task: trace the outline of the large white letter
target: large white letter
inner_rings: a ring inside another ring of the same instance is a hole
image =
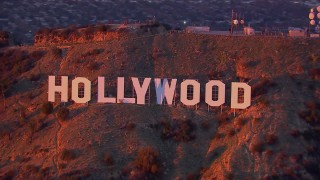
[[[175,91],[177,80],[178,79],[172,79],[171,82],[171,87],[169,84],[167,79],[164,79],[162,85],[161,83],[161,79],[159,78],[155,78],[155,84],[157,99],[157,104],[160,104],[160,106],[163,102],[164,97],[166,98],[167,102],[168,105],[172,105],[172,103]]]
[[[210,106],[216,106],[214,107],[220,106],[225,103],[225,84],[220,81],[216,80],[211,80],[213,81],[209,81],[206,85],[206,89],[205,102]],[[215,86],[219,87],[217,92],[218,94],[218,98],[215,102],[213,99],[212,88]]]
[[[181,83],[181,96],[180,94],[181,99],[180,99],[182,103],[188,106],[192,106],[198,104],[200,101],[200,83],[195,80],[186,80]],[[193,99],[191,100],[188,99],[187,94],[188,85],[193,86]]]
[[[135,91],[137,95],[137,104],[144,105],[145,103],[145,96],[151,81],[151,78],[145,78],[143,82],[143,84],[144,85],[140,86],[139,79],[135,77],[132,77],[132,81]]]
[[[116,103],[116,98],[109,97],[105,97],[105,78],[103,77],[98,77],[98,103]]]
[[[244,83],[239,83],[233,82],[232,85],[231,102],[231,108],[238,109],[245,109],[251,105],[251,88],[248,84]],[[243,98],[244,96],[244,101],[243,103],[239,103],[238,100],[239,94],[238,90],[241,88],[244,90],[243,94],[244,92]]]
[[[117,92],[117,103],[123,103],[134,104],[135,102],[135,98],[125,98],[124,95],[124,77],[118,77]]]
[[[61,86],[56,86],[55,83],[55,76],[49,76],[48,83],[48,101],[51,102],[55,102],[55,92],[60,92],[61,94],[61,102],[68,102],[68,77],[66,76],[61,76]]]
[[[72,100],[73,100],[77,103],[86,103],[90,101],[91,99],[91,82],[86,78],[80,77],[76,77],[72,82]],[[79,98],[79,83],[83,83],[84,85],[84,97]]]

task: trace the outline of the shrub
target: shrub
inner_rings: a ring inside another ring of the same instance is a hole
[[[305,103],[305,105],[307,109],[306,111],[303,111],[299,113],[300,118],[304,119],[306,122],[312,125],[318,125],[320,117],[320,104],[312,101],[313,102],[309,102]]]
[[[149,127],[153,129],[159,129],[160,128],[160,124],[158,123],[152,123],[148,125],[150,126]]]
[[[37,125],[35,121],[33,120],[31,120],[28,124],[28,126],[32,134],[35,133],[37,129]]]
[[[198,173],[189,173],[187,176],[187,180],[196,180],[200,179],[200,174]]]
[[[159,153],[158,151],[151,147],[147,147],[145,148],[141,148],[143,149],[139,150],[137,157],[135,158],[134,165],[137,169],[141,170],[145,173],[157,174],[160,172],[160,168]]]
[[[308,109],[317,110],[315,109],[320,110],[320,103],[319,103],[313,101],[309,101],[311,102],[306,102],[305,105]]]
[[[261,138],[255,138],[251,143],[249,146],[249,150],[254,153],[255,152],[263,152],[264,150],[264,143]]]
[[[41,77],[40,74],[32,74],[29,76],[29,80],[32,81],[38,81],[40,78]]]
[[[316,68],[318,69],[313,69],[309,70],[309,75],[312,79],[317,80],[320,78],[320,68]]]
[[[51,48],[51,52],[55,58],[60,58],[62,55],[62,50],[56,47],[52,47],[54,48]]]
[[[126,125],[126,130],[130,130],[129,131],[134,129],[136,125],[134,124],[136,123],[130,122]]]
[[[234,136],[236,132],[234,132],[236,131],[232,128],[228,130],[228,136],[230,137]]]
[[[220,133],[216,133],[214,137],[214,138],[219,140],[220,139],[224,137],[224,134]]]
[[[65,169],[67,166],[67,164],[63,163],[61,164],[59,164],[58,168],[61,169]]]
[[[20,116],[19,121],[21,126],[23,126],[25,123],[27,119],[27,117],[25,109],[21,109],[23,110],[20,110]]]
[[[61,107],[57,112],[57,116],[59,120],[64,121],[68,119],[69,117],[69,109],[65,107]]]
[[[316,177],[319,177],[320,176],[319,169],[320,168],[319,163],[315,162],[317,161],[311,160],[303,160],[303,165],[307,172],[311,174]]]
[[[267,79],[263,79],[252,87],[252,97],[254,97],[268,93],[269,88],[272,87],[276,86],[277,85],[273,82]]]
[[[114,164],[113,158],[112,157],[109,153],[105,153],[103,158],[103,162],[108,166],[110,166]]]
[[[257,123],[261,122],[261,118],[254,118],[253,120],[253,124],[257,124]]]
[[[172,130],[173,132],[171,125],[169,121],[162,121],[161,124],[162,129],[161,130],[161,138],[164,139],[168,139],[172,137]]]
[[[28,128],[29,128],[31,132],[31,136],[32,135],[38,131],[41,130],[42,126],[43,128],[43,120],[39,118],[40,119],[34,119],[30,120],[28,124]]]
[[[308,147],[307,145],[307,151],[308,155],[314,155],[318,152],[318,148],[317,147],[313,145],[309,145]]]
[[[299,130],[297,129],[293,129],[290,133],[291,136],[295,138],[299,137],[301,134]]]
[[[262,97],[260,98],[259,98],[257,102],[261,104],[266,107],[271,103],[266,99],[267,98]]]
[[[88,66],[88,69],[92,71],[100,69],[99,68],[99,63],[95,62],[90,62]]]
[[[43,104],[41,110],[42,113],[46,115],[47,115],[51,114],[53,110],[53,106],[51,102],[47,102]]]
[[[63,149],[60,156],[60,159],[65,161],[69,161],[73,160],[77,158],[77,155],[75,151],[73,150]]]
[[[206,120],[202,122],[201,125],[202,129],[204,130],[208,130],[210,128],[210,124],[209,120]]]
[[[93,49],[89,51],[82,55],[81,54],[81,58],[85,58],[85,57],[98,55],[102,53],[103,51],[103,49]]]
[[[275,153],[271,150],[269,149],[265,151],[265,153],[267,156],[271,156]]]
[[[34,51],[30,53],[29,56],[31,58],[35,60],[38,60],[42,58],[45,54],[45,52],[43,51]]]
[[[317,132],[311,129],[307,129],[309,130],[306,130],[302,132],[301,133],[301,134],[305,140],[309,141],[316,140],[318,138],[318,134],[316,133]]]
[[[22,73],[29,71],[33,66],[31,61],[27,60],[23,60],[23,61],[15,63],[13,69],[14,70],[12,70],[15,75],[20,75]]]
[[[270,134],[267,134],[266,139],[266,143],[269,145],[274,145],[277,141],[278,139],[276,135],[272,133],[268,133]]]
[[[100,25],[102,26],[98,26],[96,27],[96,31],[100,32],[98,31],[102,32],[105,32],[111,29],[112,28],[108,25]]]
[[[195,129],[195,124],[190,120],[185,120],[187,121],[180,122],[178,125],[177,129],[175,131],[174,135],[174,139],[177,141],[189,141],[195,138],[195,134],[194,136],[193,132]]]
[[[240,128],[245,125],[246,121],[246,119],[242,118],[238,118],[235,122],[235,126],[238,128]]]
[[[318,114],[315,110],[309,110],[305,111],[299,113],[300,118],[304,119],[307,123],[312,124],[314,124],[318,122],[320,116]]]
[[[161,124],[162,129],[161,130],[161,138],[164,139],[169,139],[173,138],[176,141],[181,142],[179,141],[184,141],[186,142],[194,139],[195,137],[194,132],[195,128],[195,124],[190,120],[186,120],[184,121],[180,121],[172,123],[172,124],[168,121],[162,121]]]
[[[0,126],[0,138],[3,138],[7,136],[10,141],[11,138],[11,134],[10,136],[11,132],[11,129],[5,125],[3,126],[4,125]]]
[[[14,170],[10,170],[6,172],[1,178],[1,179],[8,180],[15,179],[16,173],[16,171]]]
[[[222,125],[227,123],[229,119],[227,114],[225,113],[221,114],[218,116],[218,119],[219,125]]]

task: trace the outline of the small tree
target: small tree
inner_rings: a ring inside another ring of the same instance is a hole
[[[64,121],[68,119],[69,117],[69,109],[65,107],[61,107],[57,112],[57,116],[59,120]]]
[[[20,124],[22,127],[25,123],[27,118],[26,111],[25,109],[20,109],[20,110],[19,114],[20,112],[19,117],[20,115],[19,120]]]
[[[41,110],[41,112],[45,114],[46,115],[47,115],[51,114],[53,110],[53,106],[51,102],[47,102],[43,104]]]
[[[3,103],[5,109],[6,107],[6,101],[5,90],[4,85],[5,87],[4,82],[1,82],[0,86],[1,84],[1,92],[3,99]]]
[[[28,123],[28,127],[30,130],[30,142],[34,141],[33,140],[33,135],[43,127],[43,119],[33,119]]]
[[[100,69],[99,68],[99,63],[95,62],[90,62],[88,66],[88,69],[92,71]]]
[[[156,174],[160,172],[160,165],[159,156],[159,152],[154,149],[155,148],[149,147],[145,147],[147,148],[141,148],[143,149],[139,150],[138,154],[134,162],[134,166],[138,169],[143,171],[145,173]]]
[[[63,149],[60,155],[60,159],[66,161],[70,161],[76,159],[78,157],[75,151],[73,150]]]
[[[103,162],[108,166],[110,166],[114,164],[114,161],[112,157],[109,153],[105,153],[104,155]]]
[[[52,54],[56,57],[54,58],[60,58],[62,55],[62,50],[56,47],[53,47],[51,50]]]
[[[266,141],[268,145],[274,145],[277,141],[278,139],[276,135],[272,133],[268,133],[266,136]]]

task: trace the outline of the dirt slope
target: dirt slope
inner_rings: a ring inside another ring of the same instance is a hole
[[[1,62],[14,57],[15,51],[24,51],[28,54],[41,51],[45,54],[33,62],[29,69],[8,75],[9,70],[2,70],[3,74],[2,82],[7,82],[1,102],[0,114],[1,118],[0,176],[22,178],[30,177],[43,178],[67,178],[74,177],[102,179],[143,179],[141,173],[135,169],[134,161],[140,148],[150,146],[159,152],[160,169],[154,177],[161,179],[249,179],[292,178],[319,179],[318,169],[319,151],[319,101],[320,95],[319,70],[320,42],[315,39],[301,39],[258,37],[235,37],[186,34],[168,34],[133,39],[66,46],[60,51],[53,47],[25,47],[4,49],[1,55]],[[116,96],[116,77],[126,77],[126,96],[132,96],[132,87],[128,77],[158,77],[178,78],[179,85],[183,79],[198,79],[201,84],[202,99],[199,108],[183,106],[179,101],[172,107],[155,105],[155,84],[151,83],[151,104],[145,106],[121,104],[96,104],[97,76],[105,76],[110,95]],[[68,75],[70,80],[76,77],[86,77],[93,82],[92,101],[87,105],[81,105],[70,102],[64,104],[54,103],[53,113],[46,115],[41,112],[42,105],[47,102],[47,85],[48,75]],[[246,110],[233,111],[230,107],[230,92],[231,82],[245,81],[253,87],[252,106]],[[210,79],[218,79],[223,81],[227,88],[226,97],[227,103],[221,108],[212,108],[208,113],[204,98],[204,84]],[[191,120],[190,131],[192,137],[188,142],[178,134],[168,139],[162,138],[165,124],[171,124],[174,129],[187,120]],[[69,119],[62,121],[57,119],[57,112],[63,105],[70,110]],[[112,157],[113,162],[110,166],[103,160],[106,153]],[[35,129],[32,122],[37,122],[39,126]],[[11,57],[5,52],[14,51]],[[11,83],[10,78],[16,80]]]

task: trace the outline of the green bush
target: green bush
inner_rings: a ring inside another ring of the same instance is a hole
[[[53,110],[53,106],[51,102],[47,102],[43,104],[41,110],[42,113],[46,115],[47,115],[51,114]]]

